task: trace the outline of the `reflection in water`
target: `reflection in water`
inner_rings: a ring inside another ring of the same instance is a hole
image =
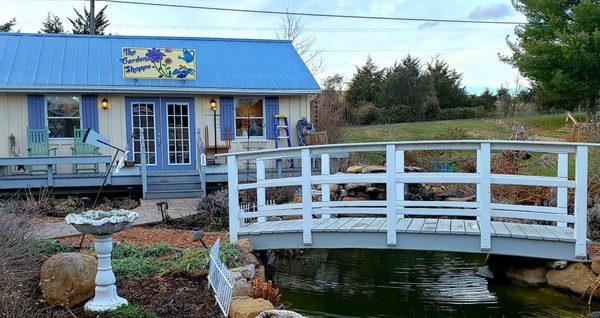
[[[289,307],[311,317],[523,317],[563,317],[571,313],[573,318],[588,311],[586,305],[576,297],[566,296],[550,289],[524,288],[502,283],[492,283],[474,274],[478,267],[483,265],[485,256],[453,253],[379,250],[308,250],[291,257],[272,254],[268,275],[282,291],[284,301],[289,302]]]

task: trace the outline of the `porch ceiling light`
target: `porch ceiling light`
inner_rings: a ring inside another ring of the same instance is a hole
[[[217,103],[214,98],[212,98],[209,103],[209,106],[211,110],[215,111],[217,107]]]
[[[103,110],[107,110],[108,109],[110,105],[109,106],[109,102],[106,97],[104,97],[101,102],[100,104]]]

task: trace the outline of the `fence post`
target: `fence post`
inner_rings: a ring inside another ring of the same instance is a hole
[[[312,195],[311,172],[311,164],[310,149],[301,149],[301,174],[302,182],[301,180],[302,192],[302,209],[303,231],[303,243],[307,245],[312,245]]]
[[[482,159],[481,158],[481,150],[477,150],[476,155],[476,169],[477,173],[480,173],[482,169],[481,166]],[[480,183],[476,185],[476,198],[478,204],[481,205],[480,197],[481,199],[481,183]],[[476,217],[476,221],[481,221],[481,215],[480,215]]]
[[[404,150],[396,150],[395,155],[395,160],[396,160],[395,164],[396,168],[395,169],[396,175],[394,178],[399,174],[405,173]],[[404,198],[405,190],[405,183],[396,183],[395,188],[396,186],[396,201],[404,202],[405,196]],[[397,207],[396,212],[398,212],[398,209],[402,210],[405,205],[401,204]],[[404,218],[404,214],[400,214],[396,213],[397,218]]]
[[[387,244],[394,247],[397,243],[396,225],[397,221],[396,198],[396,146],[392,144],[388,144],[386,147],[386,189],[387,211]]]
[[[558,154],[557,175],[560,178],[568,178],[568,160],[569,156],[567,152]],[[564,215],[568,214],[567,207],[568,209],[568,189],[565,187],[557,187],[557,207],[564,209]],[[557,226],[565,228],[567,227],[567,222],[557,222]]]
[[[233,243],[237,241],[238,237],[239,223],[240,225],[239,216],[239,206],[238,183],[238,176],[237,155],[231,155],[227,158],[228,174],[228,180],[229,222],[230,242]]]
[[[477,172],[481,175],[480,184],[480,190],[477,194],[481,210],[480,222],[481,248],[483,250],[491,250],[491,179],[491,152],[490,143],[482,143],[480,147],[480,154],[478,160],[478,167],[482,169]]]
[[[145,136],[145,132],[143,128],[139,128],[140,136],[140,170],[142,182],[143,197],[144,199],[146,198],[147,188],[147,164],[146,151]]]
[[[266,203],[266,188],[262,187],[257,187],[257,211],[261,211],[265,209]],[[264,182],[266,177],[265,174],[265,162],[261,159],[256,159],[256,167],[257,183]],[[258,222],[266,222],[266,217],[258,217]]]
[[[326,176],[330,175],[330,155],[327,153],[325,153],[321,155],[321,174],[322,176]],[[330,202],[330,184],[322,184],[321,187],[321,201],[324,202]],[[328,213],[326,214],[322,214],[322,218],[330,218],[330,214]],[[324,204],[322,208],[329,208],[329,206]]]
[[[575,257],[580,258],[587,258],[587,195],[588,161],[588,146],[577,146],[575,168],[575,208],[574,206],[575,221],[574,228],[576,245],[575,246]]]

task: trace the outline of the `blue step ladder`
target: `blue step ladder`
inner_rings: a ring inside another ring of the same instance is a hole
[[[275,148],[278,149],[281,147],[281,140],[286,140],[287,147],[292,147],[291,140],[291,136],[289,128],[289,122],[287,117],[283,115],[275,115],[273,119],[274,120],[275,134]],[[276,160],[277,170],[280,171],[281,169],[281,159]],[[295,168],[295,164],[293,159],[287,159],[291,168]]]

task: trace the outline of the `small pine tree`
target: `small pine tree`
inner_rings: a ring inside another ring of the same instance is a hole
[[[9,21],[5,23],[1,23],[0,26],[0,32],[13,32],[13,29],[16,24],[16,18],[14,18]]]
[[[46,18],[42,23],[42,27],[39,32],[40,33],[65,33],[64,29],[63,24],[59,17],[49,12]]]
[[[89,21],[89,12],[84,5],[83,13],[81,13],[75,9],[73,9],[76,15],[75,19],[68,18],[74,28],[72,30],[73,34],[90,34]],[[106,27],[110,25],[110,23],[106,15],[105,10],[108,6],[104,6],[95,16],[95,33],[100,35],[104,34]]]

